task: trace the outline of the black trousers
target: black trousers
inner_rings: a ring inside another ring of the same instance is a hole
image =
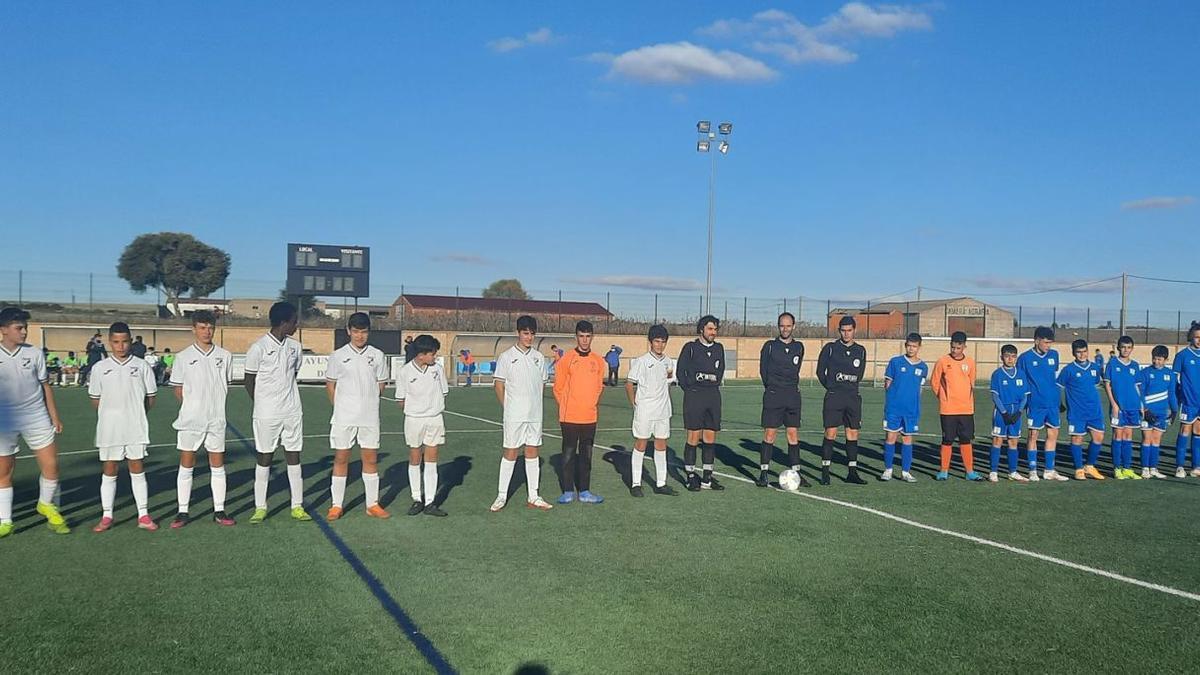
[[[617,386],[618,382],[619,366],[614,367],[610,365],[608,372],[608,384],[611,386]]]
[[[560,422],[563,440],[562,453],[562,466],[560,476],[560,486],[563,492],[582,492],[590,489],[590,482],[593,448],[597,425],[593,423],[583,424]]]

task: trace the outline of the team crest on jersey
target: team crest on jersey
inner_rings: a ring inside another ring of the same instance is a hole
[[[901,365],[900,372],[903,372],[901,373],[907,372],[907,368]]]
[[[921,369],[915,369],[914,371],[914,375],[919,377],[923,375],[923,373]]]
[[[794,356],[796,357],[793,357],[792,361],[794,365],[798,365],[800,361],[800,357],[798,356]]]
[[[198,363],[199,359],[194,359],[189,362],[189,365],[195,365]]]
[[[961,370],[965,373],[969,371],[969,365],[964,363],[960,365]]]
[[[1023,380],[1021,379],[1016,379],[1014,383],[1018,386],[1023,386]]]
[[[137,377],[139,373],[138,374],[138,369],[135,367],[130,367],[129,370],[129,375],[132,377]]]
[[[1048,365],[1053,366],[1055,365],[1055,360],[1053,359],[1048,359],[1047,361]],[[1036,361],[1035,364],[1036,366]]]
[[[859,367],[861,363],[860,359],[855,358],[853,361],[853,366],[857,368],[858,367]]]
[[[224,361],[223,357],[218,357],[215,361],[217,367],[219,368],[223,367],[223,361]]]
[[[32,362],[30,358],[23,358],[22,361],[22,367],[25,368],[30,368]]]
[[[715,361],[715,368],[719,368],[718,369],[721,367],[721,363],[720,360],[716,360],[718,361]]]

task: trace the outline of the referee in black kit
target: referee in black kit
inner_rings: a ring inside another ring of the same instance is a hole
[[[867,483],[857,473],[858,436],[862,418],[862,402],[858,387],[865,373],[866,361],[865,348],[854,341],[856,322],[852,316],[843,316],[839,322],[838,328],[840,339],[826,344],[818,357],[817,376],[820,383],[826,390],[823,405],[823,422],[825,429],[822,451],[822,469],[820,481],[822,485],[829,485],[832,454],[839,427],[845,426],[846,452],[848,468],[846,482],[861,485]]]
[[[683,413],[686,438],[684,452],[684,461],[687,478],[687,489],[694,492],[702,489],[723,490],[723,486],[712,476],[715,457],[716,433],[720,430],[721,412],[721,397],[720,388],[726,363],[723,347],[716,339],[719,327],[719,319],[707,314],[697,322],[696,329],[699,337],[683,346],[676,364],[677,380],[684,394]],[[697,476],[695,470],[697,446],[703,443],[703,480]]]
[[[791,468],[799,473],[800,468],[798,430],[801,419],[801,398],[799,390],[799,374],[804,355],[804,345],[792,337],[795,326],[795,318],[790,312],[784,312],[777,318],[778,337],[765,343],[760,351],[760,375],[764,388],[762,404],[761,422],[763,429],[763,439],[760,451],[760,475],[755,484],[760,487],[768,487],[768,472],[779,426],[784,426],[788,445],[788,462]],[[800,473],[800,487],[809,487],[807,480]]]

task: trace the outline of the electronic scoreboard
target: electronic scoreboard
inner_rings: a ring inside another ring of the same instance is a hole
[[[369,274],[370,256],[368,247],[288,243],[287,248],[288,258],[286,292],[291,296],[369,297]]]

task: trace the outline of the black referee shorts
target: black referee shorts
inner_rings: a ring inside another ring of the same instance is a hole
[[[942,433],[942,445],[948,445],[956,442],[963,443],[971,443],[975,435],[975,424],[974,415],[966,414],[947,415],[943,414],[940,418]]]
[[[839,392],[826,392],[823,403],[823,423],[825,429],[840,427],[857,430],[861,428],[862,414],[862,398],[857,392],[841,391]]]
[[[801,417],[801,397],[798,390],[778,390],[768,389],[764,391],[762,405],[761,422],[764,429],[781,427],[790,428],[800,427]]]
[[[721,395],[719,389],[715,387],[704,387],[684,391],[683,404],[684,429],[691,431],[702,430],[720,431],[721,425]]]

